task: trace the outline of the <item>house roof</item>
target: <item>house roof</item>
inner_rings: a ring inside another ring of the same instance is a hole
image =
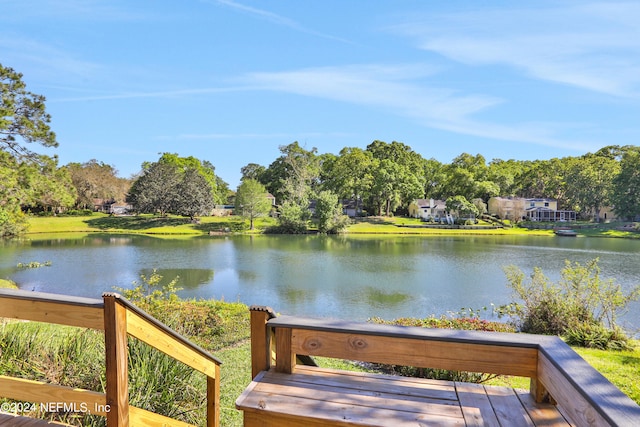
[[[419,208],[442,207],[443,209],[446,205],[446,202],[441,200],[433,199],[415,199],[414,202]],[[433,207],[431,204],[431,200],[433,200]]]

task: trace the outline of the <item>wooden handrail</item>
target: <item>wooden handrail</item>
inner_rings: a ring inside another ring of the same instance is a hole
[[[280,372],[294,372],[298,355],[321,356],[389,364],[531,377],[531,395],[539,402],[545,397],[557,403],[575,425],[594,426],[640,426],[640,407],[586,362],[558,337],[525,334],[452,330],[359,323],[285,316],[266,318],[258,313],[266,309],[253,306],[251,310],[252,330],[258,333],[258,341],[263,344],[252,347],[252,366],[266,370],[273,368]]]
[[[0,397],[40,403],[55,401],[70,404],[90,404],[92,413],[107,416],[107,427],[150,426],[190,426],[185,423],[128,405],[128,363],[127,336],[135,337],[173,358],[205,374],[207,378],[207,427],[219,427],[220,411],[220,367],[221,361],[143,311],[116,293],[105,293],[101,300],[18,290],[0,289],[0,317],[43,322],[103,330],[105,335],[106,393],[102,393],[27,380],[0,376]]]

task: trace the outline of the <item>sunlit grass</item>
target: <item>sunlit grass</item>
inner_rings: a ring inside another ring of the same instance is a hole
[[[28,232],[32,235],[46,233],[91,233],[96,232],[138,234],[162,236],[193,236],[215,234],[237,233],[254,235],[264,233],[277,224],[277,220],[271,217],[257,218],[254,222],[254,230],[249,230],[249,220],[238,216],[212,217],[201,217],[193,223],[189,218],[174,216],[160,217],[152,215],[122,216],[112,216],[97,213],[90,216],[54,217],[30,217],[29,222],[30,227]],[[418,219],[402,217],[369,217],[354,219],[345,232],[352,235],[365,234],[427,235],[506,235],[529,236],[553,236],[553,229],[530,229],[518,227],[508,228],[491,228],[487,229],[477,228],[424,228],[425,223]],[[579,236],[597,237],[640,238],[640,233],[616,230],[614,224],[606,224],[596,228],[575,228]],[[485,222],[478,225],[491,225]]]
[[[4,279],[0,279],[0,290],[1,288],[10,289],[18,289],[18,287],[15,282],[11,281],[13,280]]]
[[[574,347],[574,350],[605,377],[619,388],[633,400],[640,404],[640,344],[637,344],[634,351],[610,351],[594,349],[580,348]]]

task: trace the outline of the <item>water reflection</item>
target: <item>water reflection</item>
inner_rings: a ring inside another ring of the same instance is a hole
[[[146,236],[109,235],[105,233],[67,238],[57,236],[31,241],[1,243],[0,248],[0,277],[12,279],[25,289],[93,297],[117,287],[128,288],[155,269],[168,281],[180,276],[181,296],[192,298],[217,298],[249,304],[268,305],[282,313],[364,320],[375,315],[386,318],[438,315],[468,307],[475,309],[492,304],[500,305],[511,300],[503,269],[507,265],[516,265],[528,274],[538,265],[553,280],[557,280],[566,259],[583,263],[599,256],[603,279],[613,278],[627,287],[640,283],[640,240],[499,236],[437,237],[393,236],[254,236],[183,238],[158,238]],[[18,271],[17,262],[52,261],[51,267]],[[640,303],[635,303],[625,319],[640,328]]]

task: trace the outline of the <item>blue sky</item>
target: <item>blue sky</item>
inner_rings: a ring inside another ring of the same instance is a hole
[[[0,63],[21,72],[29,90],[45,96],[60,146],[46,153],[59,155],[60,164],[96,159],[115,166],[125,178],[138,171],[143,161],[155,161],[163,151],[212,161],[218,174],[234,188],[238,184],[241,167],[252,162],[268,166],[279,154],[278,147],[296,141],[307,147],[337,154],[342,147],[365,147],[374,140],[404,142],[425,157],[449,163],[459,153],[483,154],[486,158],[541,159],[580,155],[611,144],[639,145],[640,125],[640,2],[537,1],[308,0],[257,1],[253,0],[55,0],[0,0]]]

